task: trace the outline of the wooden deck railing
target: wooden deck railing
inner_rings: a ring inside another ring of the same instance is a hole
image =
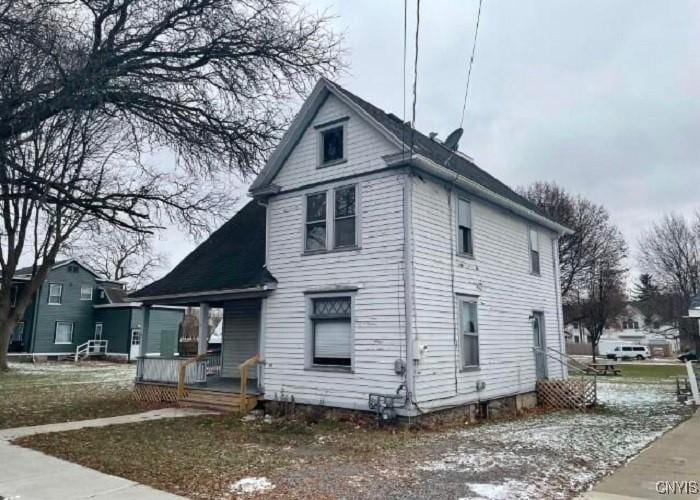
[[[207,354],[205,353],[188,359],[180,364],[178,371],[178,377],[177,381],[178,385],[177,393],[179,398],[184,397],[185,385],[188,383],[201,383],[206,382],[206,377],[207,373],[206,368],[206,360]],[[194,372],[196,375],[194,380],[187,376],[189,372]]]
[[[251,367],[257,364],[263,363],[264,361],[257,353],[256,355],[243,362],[239,367],[240,371],[240,385],[241,395],[244,401],[246,400],[247,390],[248,372]]]
[[[178,369],[183,358],[175,357],[141,357],[137,359],[137,380],[145,382],[155,382],[176,383],[178,380]]]

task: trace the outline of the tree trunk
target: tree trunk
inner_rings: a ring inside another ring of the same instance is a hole
[[[9,370],[8,361],[8,352],[11,336],[17,321],[10,318],[5,319],[0,319],[0,372]]]
[[[591,339],[592,351],[592,362],[595,363],[596,361],[596,350],[598,343],[594,338]]]

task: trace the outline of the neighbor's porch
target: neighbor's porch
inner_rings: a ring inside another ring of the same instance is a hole
[[[185,406],[228,407],[232,410],[246,410],[254,407],[262,393],[260,343],[260,314],[262,298],[249,298],[238,300],[227,301],[220,304],[199,303],[199,326],[197,340],[197,356],[186,356],[150,357],[143,353],[137,358],[135,393],[137,398],[150,401],[171,401]],[[220,349],[210,349],[211,333],[209,319],[210,308],[219,306],[224,310],[220,340]],[[147,332],[143,332],[142,346],[147,344]],[[144,316],[149,314],[148,308],[144,307]],[[149,323],[144,319],[144,325]]]

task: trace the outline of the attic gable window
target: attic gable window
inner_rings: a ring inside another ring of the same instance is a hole
[[[326,192],[311,194],[306,197],[306,218],[305,247],[305,251],[316,251],[326,249]]]
[[[540,257],[539,242],[538,233],[536,229],[529,227],[529,243],[530,265],[530,270],[532,274],[539,275],[540,273]]]
[[[320,131],[321,153],[321,165],[324,166],[330,165],[342,162],[345,158],[344,145],[345,128],[343,124],[327,128]]]

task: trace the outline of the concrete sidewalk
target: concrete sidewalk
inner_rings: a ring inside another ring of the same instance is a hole
[[[3,430],[0,435],[0,498],[30,500],[69,499],[81,499],[94,498],[102,500],[123,499],[168,500],[183,498],[164,492],[118,477],[106,474],[32,450],[11,444],[10,441],[19,437],[50,432],[59,432],[90,427],[101,427],[109,425],[130,423],[161,419],[203,415],[211,412],[189,409],[169,408],[132,415]],[[139,460],[135,453],[134,460]]]
[[[664,499],[681,499],[688,500],[700,498],[700,410],[689,419],[654,442],[626,465],[602,480],[590,491],[577,498],[584,500]]]

